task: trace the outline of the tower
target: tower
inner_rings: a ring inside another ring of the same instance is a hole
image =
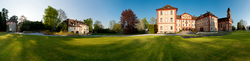
[[[227,18],[231,19],[231,11],[229,7],[228,6],[227,14]]]

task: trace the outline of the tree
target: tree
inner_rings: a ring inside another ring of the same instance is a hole
[[[232,26],[232,30],[234,31],[235,30],[235,26]]]
[[[63,21],[60,25],[61,31],[67,31],[67,27],[68,28],[66,23],[64,22]]]
[[[115,22],[115,20],[111,20],[113,21],[110,21],[110,27],[109,25],[110,30],[113,30]]]
[[[157,24],[157,20],[153,17],[152,16],[149,22],[149,24],[153,25]]]
[[[241,27],[242,29],[240,30],[245,30],[245,28],[247,24],[247,22],[242,19],[240,21]]]
[[[10,20],[14,20],[17,24],[18,23],[17,19],[18,21],[18,16],[14,15],[10,18]]]
[[[0,27],[0,31],[6,31],[7,27],[6,29],[6,22],[8,18],[8,13],[9,13],[7,9],[3,8],[1,14],[0,13],[1,17],[0,21],[1,19]]]
[[[50,29],[52,29],[52,31],[55,31],[55,29],[58,24],[59,22],[60,24],[60,20],[58,18],[58,11],[52,7],[50,6],[47,7],[49,8],[46,8],[44,12],[46,14],[44,15],[43,16],[43,17],[45,28]]]
[[[99,30],[103,27],[101,27],[101,22],[97,20],[96,22],[95,20],[94,26],[94,30],[98,31]]]
[[[114,26],[113,30],[117,33],[120,32],[121,32],[121,27],[119,23],[115,23]]]
[[[146,30],[147,29],[148,29],[149,22],[148,24],[148,22],[145,17],[144,19],[143,17],[142,21],[144,22]]]
[[[92,25],[93,27],[93,22],[91,18],[87,18],[89,19],[85,19],[84,21],[89,27],[89,31],[92,32],[93,32],[93,28]]]
[[[66,15],[65,11],[64,11],[61,9],[57,10],[58,12],[58,16],[59,22],[57,22],[57,25],[61,24],[61,22],[67,19],[67,15]]]
[[[21,17],[20,17],[18,22],[21,23],[25,22],[27,19],[23,14]]]
[[[120,20],[122,21],[120,21],[121,27],[121,28],[125,34],[128,34],[135,33],[136,29],[136,23],[138,23],[137,18],[135,13],[134,15],[134,13],[131,9],[127,9],[129,10],[126,10],[122,12]]]
[[[237,30],[241,30],[242,27],[240,22],[238,22],[237,25]]]
[[[140,31],[145,31],[145,25],[143,21],[141,20],[137,20],[139,21],[136,26],[139,32]]]

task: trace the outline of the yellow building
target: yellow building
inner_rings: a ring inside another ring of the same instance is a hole
[[[210,12],[206,12],[206,13],[199,16],[200,17],[193,16],[187,13],[184,13],[180,15],[177,15],[177,10],[178,8],[170,6],[171,5],[167,5],[163,7],[162,8],[156,9],[157,13],[157,18],[158,32],[156,33],[175,33],[181,31],[179,30],[186,31],[192,31],[190,30],[195,29],[197,31],[209,31],[207,32],[214,31],[220,31],[218,30],[218,26],[219,20],[218,22],[218,17],[217,17]],[[230,30],[230,23],[231,25],[232,23],[233,22],[229,22],[228,21],[229,25],[227,23],[226,26],[227,24],[229,28],[225,28],[225,29]],[[226,18],[228,19],[230,18],[231,20],[231,14],[229,14],[230,13],[232,12],[228,10],[228,16],[230,16],[230,17]],[[220,21],[222,21],[221,19]]]

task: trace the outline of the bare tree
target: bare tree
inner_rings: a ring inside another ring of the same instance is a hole
[[[109,29],[112,30],[113,30],[115,24],[115,20],[111,20],[113,21],[110,21],[110,25]]]
[[[58,22],[58,24],[56,25],[58,25],[63,21],[67,19],[67,15],[66,15],[65,11],[64,11],[61,9],[57,10],[58,12],[58,18],[60,22]]]
[[[145,30],[145,25],[143,21],[141,20],[137,20],[139,21],[136,26],[139,31],[141,31]]]
[[[242,28],[243,26],[244,30],[247,25],[247,22],[242,19],[241,18],[240,22]]]

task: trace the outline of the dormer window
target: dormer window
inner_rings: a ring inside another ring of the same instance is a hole
[[[166,7],[169,8],[171,7]]]

